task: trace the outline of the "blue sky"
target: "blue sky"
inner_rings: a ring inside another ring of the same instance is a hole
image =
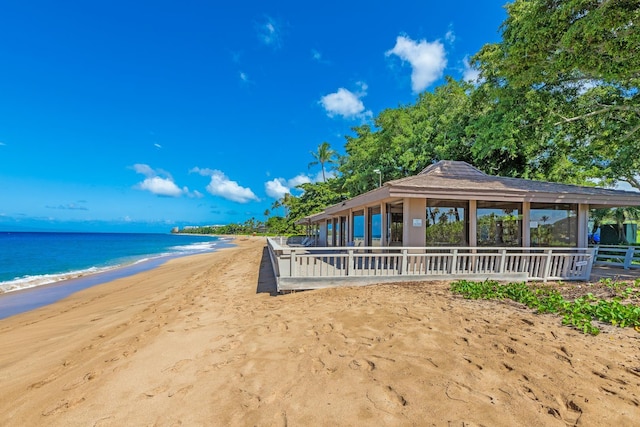
[[[474,77],[465,60],[487,43],[500,41],[499,26],[506,17],[502,1],[277,1],[251,1],[221,6],[209,1],[53,1],[3,0],[0,9],[0,230],[137,231],[169,231],[173,226],[240,223],[251,217],[261,220],[274,201],[297,184],[318,179],[319,167],[309,169],[310,153],[325,140],[340,154],[352,127],[367,123],[384,109],[413,103],[420,92],[435,89],[447,74],[457,79]]]

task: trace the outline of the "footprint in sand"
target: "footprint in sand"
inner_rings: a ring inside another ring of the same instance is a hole
[[[97,377],[99,375],[94,371],[92,371],[83,376],[83,377],[76,380],[63,386],[62,390],[65,391],[71,390],[76,388],[83,384],[84,384],[91,381]]]
[[[393,387],[387,385],[381,387],[379,386],[367,391],[366,395],[368,399],[374,406],[378,410],[389,413],[397,413],[401,412],[404,406],[408,405],[408,403],[402,394],[398,393]]]
[[[311,369],[312,373],[316,374],[324,370],[325,366],[325,364],[322,360],[318,358],[314,358],[312,361],[311,365]]]
[[[222,346],[218,349],[218,351],[223,352],[227,352],[240,346],[242,342],[238,341],[233,341],[229,343]]]
[[[143,393],[143,397],[146,398],[151,398],[164,393],[170,388],[166,385],[163,385]]]
[[[83,396],[81,398],[70,400],[65,399],[58,402],[52,406],[44,410],[42,413],[43,416],[48,416],[63,412],[76,406],[86,400]]]
[[[376,366],[373,362],[365,359],[361,359],[357,360],[355,359],[350,362],[349,367],[350,368],[354,370],[362,370],[369,371],[369,372],[374,370]]]
[[[183,397],[195,386],[191,385],[187,385],[176,390],[171,391],[167,394],[169,398],[174,397]]]
[[[184,367],[188,365],[194,361],[191,359],[182,359],[170,367],[164,369],[162,372],[166,372],[168,371],[176,373],[182,371]]]
[[[469,387],[459,382],[454,381],[447,385],[445,392],[446,396],[451,399],[463,402],[467,402],[471,401],[485,403],[496,403],[493,397],[480,392]]]

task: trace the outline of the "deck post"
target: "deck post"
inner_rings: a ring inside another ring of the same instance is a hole
[[[297,273],[296,262],[297,262],[296,257],[296,250],[292,248],[291,252],[290,263],[290,275],[291,277],[295,277],[297,276],[296,271]]]
[[[624,265],[624,269],[627,270],[629,269],[632,262],[633,257],[635,248],[633,246],[629,246],[627,249],[625,256]]]
[[[552,249],[548,249],[546,250],[547,256],[545,262],[544,274],[543,279],[545,284],[548,280],[548,276],[549,278],[551,270],[552,256],[553,251]]]
[[[401,274],[403,275],[407,275],[408,273],[408,257],[407,255],[408,251],[407,249],[403,249],[402,252],[402,263]]]
[[[349,276],[352,268],[354,268],[354,259],[353,257],[354,251],[353,249],[349,249],[348,252],[348,259],[346,269],[346,276]]]
[[[589,281],[592,270],[594,263],[595,263],[598,251],[598,247],[596,247],[591,249],[590,254],[591,255],[588,261],[588,264],[585,272],[583,276],[584,280],[585,280]]]
[[[453,254],[452,259],[451,270],[450,268],[451,274],[456,274],[457,272],[457,265],[458,249],[453,249],[452,254]]]
[[[502,249],[501,252],[501,257],[499,271],[502,275],[505,271],[506,267],[506,249]]]

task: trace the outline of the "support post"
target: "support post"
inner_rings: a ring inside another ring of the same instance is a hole
[[[458,250],[456,249],[455,248],[452,252],[453,256],[452,257],[452,263],[450,271],[451,271],[451,274],[456,274],[457,272],[457,266]]]
[[[522,217],[522,247],[530,247],[531,245],[530,227],[531,219],[530,220],[531,203],[527,201],[523,202]]]
[[[501,274],[505,272],[506,266],[506,257],[507,253],[506,249],[502,249],[501,252],[501,257],[499,271]]]
[[[407,254],[408,250],[407,249],[403,249],[402,252],[402,263],[401,274],[406,275],[408,274],[408,258]]]
[[[295,249],[291,249],[290,266],[290,276],[292,277],[296,277],[297,275],[297,270],[296,266],[297,262],[296,257],[296,253]]]
[[[468,239],[468,243],[470,247],[477,247],[477,200],[469,200],[469,227],[468,232],[469,234]]]
[[[634,247],[630,245],[627,249],[625,256],[624,265],[624,269],[627,270],[629,269],[632,262],[633,257],[634,253]]]
[[[552,259],[552,254],[553,250],[551,249],[547,249],[546,251],[547,255],[545,263],[544,273],[543,282],[545,283],[547,282],[550,275]]]

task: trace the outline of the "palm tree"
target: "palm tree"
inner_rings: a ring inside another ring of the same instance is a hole
[[[308,167],[320,164],[322,170],[323,182],[326,182],[325,165],[336,164],[337,153],[330,146],[329,142],[322,142],[318,147],[316,152],[310,152],[312,156],[315,160],[309,163]]]

